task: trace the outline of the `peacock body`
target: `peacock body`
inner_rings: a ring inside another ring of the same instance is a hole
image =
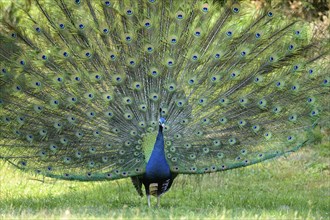
[[[49,177],[68,180],[89,181],[111,180],[130,177],[141,196],[143,183],[150,204],[150,195],[160,196],[170,188],[177,174],[201,174],[243,167],[292,152],[313,141],[312,129],[319,123],[323,123],[329,116],[329,38],[318,38],[314,35],[310,25],[298,20],[288,19],[270,9],[257,9],[242,5],[229,3],[223,6],[216,2],[144,0],[135,1],[47,0],[35,0],[22,3],[2,3],[1,44],[1,87],[0,102],[1,124],[0,158],[23,170]]]

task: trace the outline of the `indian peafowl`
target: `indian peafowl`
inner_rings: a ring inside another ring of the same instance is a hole
[[[243,167],[292,152],[313,141],[312,128],[325,121],[329,115],[329,35],[321,38],[314,34],[312,25],[299,20],[289,19],[269,8],[257,9],[242,3],[224,3],[211,1],[119,0],[35,0],[23,2],[2,2],[1,43],[0,50],[1,80],[0,111],[1,115],[0,158],[23,170],[49,177],[67,180],[89,181],[112,180],[129,177],[142,197],[142,183],[150,204],[150,195],[155,195],[159,204],[160,196],[170,188],[175,177],[179,174],[201,174]]]

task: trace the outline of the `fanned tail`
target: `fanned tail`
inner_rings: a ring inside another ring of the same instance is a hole
[[[143,175],[151,144],[144,141],[156,131],[160,114],[169,123],[164,129],[167,159],[174,173],[201,173],[224,170],[246,166],[296,150],[305,145],[311,140],[309,134],[315,124],[322,123],[329,115],[329,40],[315,38],[308,25],[300,20],[292,21],[271,10],[257,10],[245,5],[231,4],[221,7],[216,3],[202,3],[198,1],[122,1],[37,1],[33,2],[16,3],[5,9],[1,26],[2,31],[0,51],[1,73],[1,89],[0,100],[1,126],[0,157],[21,168],[47,176],[71,180],[108,180]]]

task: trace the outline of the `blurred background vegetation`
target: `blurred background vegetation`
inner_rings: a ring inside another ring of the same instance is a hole
[[[250,0],[251,3],[256,5],[256,7],[264,7],[268,5],[272,5],[270,6],[283,10],[281,11],[289,16],[300,17],[308,21],[316,21],[329,22],[329,4],[328,0]]]
[[[314,23],[317,28],[318,33],[324,35],[329,35],[329,29],[330,21],[329,16],[330,2],[327,0],[240,0],[240,2],[244,2],[255,5],[255,7],[260,8],[267,7],[271,7],[279,10],[287,16],[290,17],[297,17],[311,23]],[[229,0],[218,0],[221,4],[225,4]]]
[[[329,24],[330,26],[329,12],[330,4],[328,0],[248,0],[257,7],[266,7],[270,5],[273,8],[279,9],[283,13],[289,17],[298,17],[306,21],[314,24],[315,28],[314,32],[318,35],[325,37],[325,36],[329,37]]]

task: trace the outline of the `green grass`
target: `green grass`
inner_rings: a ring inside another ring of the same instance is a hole
[[[152,198],[152,208],[147,208],[146,197],[140,198],[128,178],[119,181],[86,183],[82,182],[58,181],[46,178],[44,183],[34,180],[35,177],[15,169],[11,165],[0,162],[0,218],[5,219],[74,219],[78,218],[89,219],[99,218],[132,219],[153,218],[180,219],[203,219],[207,218],[220,219],[329,219],[330,205],[329,156],[329,145],[325,144],[307,148],[283,158],[266,162],[246,168],[218,173],[195,176],[182,175],[177,178],[171,190],[162,197],[160,208],[155,207],[156,199]]]

